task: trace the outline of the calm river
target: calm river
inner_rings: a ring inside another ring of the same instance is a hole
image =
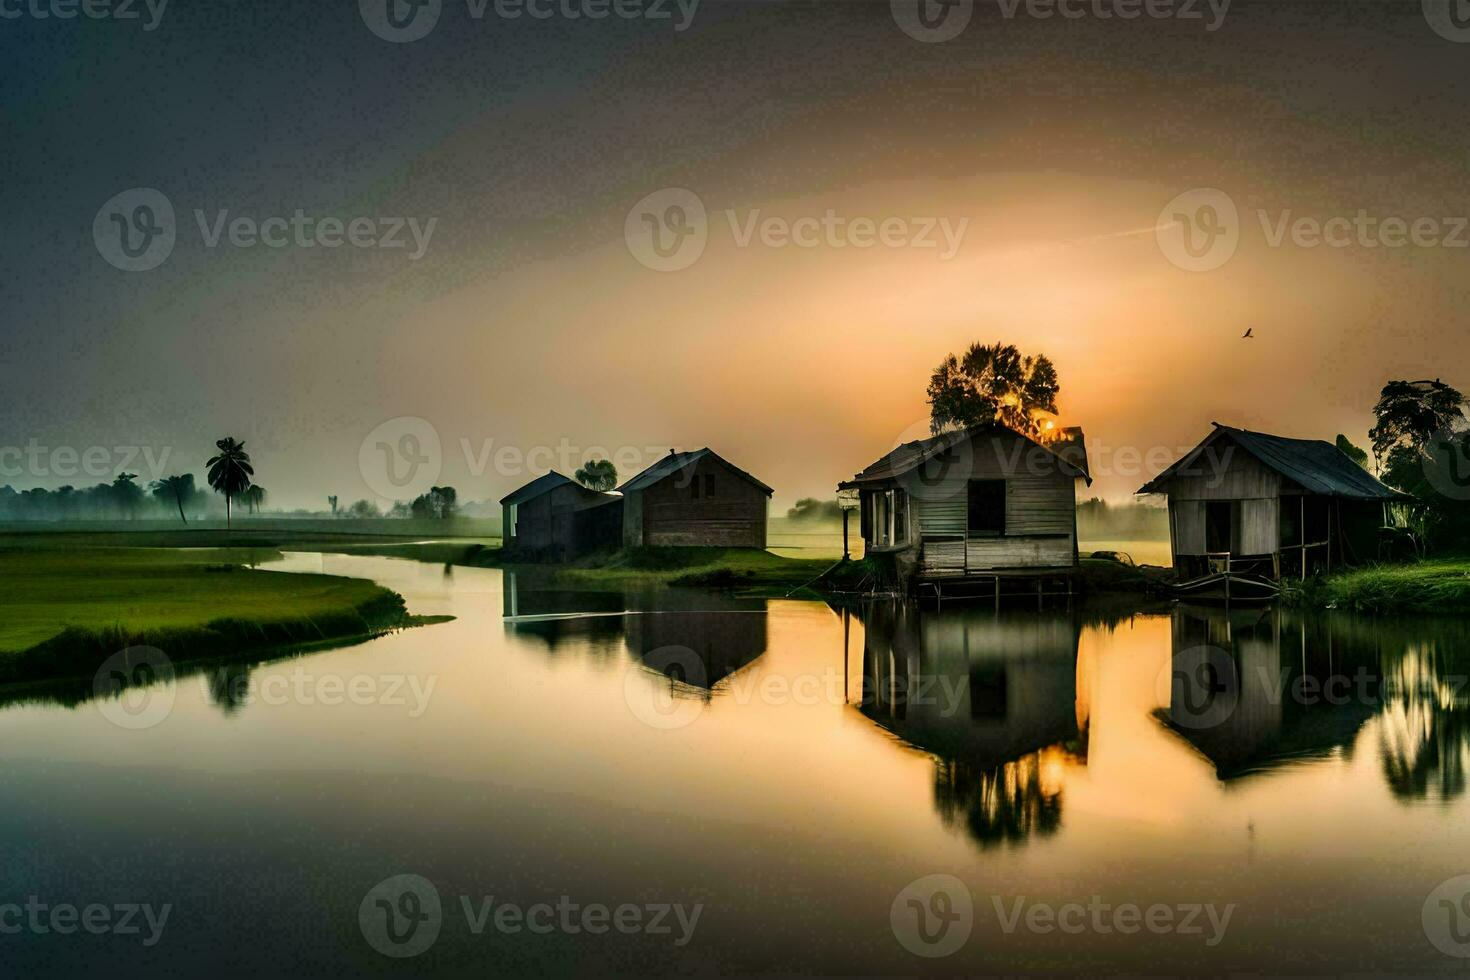
[[[1178,972],[1379,973],[1463,972],[1470,952],[1470,870],[1470,802],[1466,796],[1470,655],[1465,624],[1178,608],[1122,617],[1084,610],[921,609],[889,602],[841,613],[820,603],[552,592],[502,572],[371,558],[295,554],[273,567],[368,577],[404,594],[412,611],[457,618],[357,645],[240,667],[208,668],[107,698],[39,697],[0,706],[0,972],[145,976],[197,974],[550,974]]]

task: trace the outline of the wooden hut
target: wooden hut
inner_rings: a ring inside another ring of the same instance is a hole
[[[839,486],[839,490],[859,493],[860,527],[867,555],[891,556],[899,580],[909,585],[971,579],[987,581],[1000,596],[1000,577],[1069,577],[1077,564],[1076,481],[1090,482],[1082,430],[1062,428],[1044,444],[1000,425],[975,427],[901,445]]]
[[[534,480],[501,499],[503,546],[508,556],[518,560],[565,561],[602,548],[615,549],[619,544],[623,503],[620,496],[589,489],[554,471]]]
[[[1329,442],[1268,435],[1214,423],[1214,430],[1197,447],[1137,491],[1167,494],[1173,564],[1184,581],[1220,574],[1265,576],[1271,578],[1298,577],[1377,557],[1380,529],[1388,525],[1387,505],[1409,498],[1387,487]]]
[[[745,471],[734,466],[707,447],[690,453],[673,452],[628,480],[619,489],[624,499],[622,536],[625,547],[686,546],[750,547],[764,549],[766,545],[768,501],[774,491]]]

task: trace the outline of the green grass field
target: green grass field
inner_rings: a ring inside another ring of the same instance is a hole
[[[1310,581],[1303,588],[1287,595],[1294,601],[1317,607],[1331,606],[1371,613],[1413,613],[1470,614],[1470,559],[1459,558],[1360,568]]]
[[[409,622],[400,596],[369,581],[332,576],[276,572],[249,568],[248,564],[277,555],[268,549],[234,549],[30,548],[0,552],[0,681],[84,674],[122,646],[141,644],[158,647],[178,660],[232,654],[245,650],[358,636]]]

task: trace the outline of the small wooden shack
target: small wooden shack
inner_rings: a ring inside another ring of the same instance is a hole
[[[1383,484],[1332,444],[1324,441],[1287,438],[1213,423],[1215,429],[1197,447],[1141,488],[1139,494],[1167,494],[1173,563],[1182,580],[1223,574],[1297,578],[1376,557],[1381,529],[1388,524],[1387,505],[1409,498]]]
[[[625,547],[686,546],[750,547],[764,549],[766,545],[768,504],[772,489],[745,471],[737,468],[707,447],[693,452],[673,452],[628,480],[619,489],[624,498],[622,539]]]
[[[615,549],[620,541],[623,501],[618,495],[591,490],[554,471],[534,480],[501,499],[503,546],[508,556],[526,561],[565,561],[598,549]]]
[[[839,486],[839,491],[859,492],[860,527],[867,554],[891,556],[900,580],[911,585],[949,580],[984,579],[1000,594],[999,577],[1069,576],[1077,564],[1076,481],[1090,482],[1083,433],[1075,428],[1059,430],[1044,444],[1001,425],[975,427],[901,445]]]

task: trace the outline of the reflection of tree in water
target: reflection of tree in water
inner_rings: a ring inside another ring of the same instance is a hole
[[[206,670],[205,674],[208,693],[211,701],[227,716],[233,716],[247,705],[249,697],[249,683],[252,671],[252,665],[243,663],[218,666]]]
[[[1390,690],[1380,725],[1379,748],[1384,777],[1395,798],[1406,801],[1429,799],[1448,801],[1463,795],[1466,789],[1466,758],[1470,751],[1470,708],[1463,695],[1464,675],[1452,676],[1431,646],[1413,645],[1389,668]]]
[[[1045,778],[1044,771],[1054,760],[1055,749],[1048,749],[987,769],[976,768],[960,760],[940,760],[935,763],[934,782],[935,808],[947,827],[964,829],[983,847],[1022,842],[1032,835],[1050,836],[1061,826],[1062,793],[1058,780]]]

